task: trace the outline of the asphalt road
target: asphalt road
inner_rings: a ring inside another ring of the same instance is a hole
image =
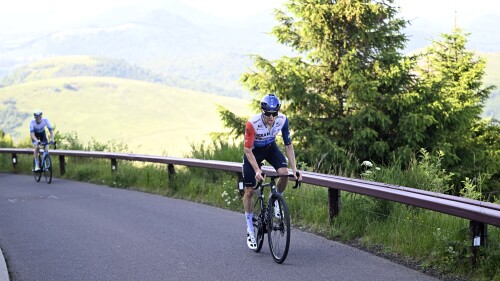
[[[44,280],[57,281],[80,280],[246,280],[316,280],[396,280],[438,280],[419,272],[354,248],[308,233],[292,229],[290,252],[284,264],[279,265],[274,262],[269,252],[267,241],[260,253],[255,253],[247,248],[245,240],[245,222],[243,214],[181,200],[144,193],[55,178],[50,185],[42,181],[38,184],[31,176],[0,174],[0,247],[5,257],[11,280]]]

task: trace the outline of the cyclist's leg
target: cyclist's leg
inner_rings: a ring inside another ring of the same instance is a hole
[[[285,190],[288,183],[288,177],[280,177],[277,183],[277,189],[280,194],[282,194]],[[277,169],[277,173],[280,175],[288,175],[288,168],[284,167]]]
[[[43,142],[44,147],[43,148],[46,153],[48,148],[47,142],[48,143],[46,134],[45,133],[41,133],[43,134],[37,135],[37,137],[42,144]],[[40,167],[44,166],[43,165],[43,163],[39,163]],[[42,161],[45,161],[45,158],[44,160],[42,156]]]
[[[267,156],[266,161],[271,164],[279,175],[288,175],[287,160],[283,154],[275,142],[269,147]],[[288,177],[280,177],[277,183],[277,190],[281,195],[284,191],[288,183]]]
[[[37,135],[37,139],[38,138],[40,142],[44,143],[44,149],[46,152],[48,144],[48,140],[46,134],[47,133],[43,133],[39,135]]]
[[[256,183],[255,176],[255,172],[246,157],[245,155],[244,157],[243,168],[242,168],[244,185],[243,206],[246,214],[247,213],[252,213],[253,211],[253,197],[254,191],[253,187],[254,187]]]
[[[39,164],[38,161],[38,143],[34,141],[33,142],[34,149],[33,153],[35,166],[37,166]]]
[[[41,163],[39,163],[39,143],[40,137],[39,135],[35,133],[35,137],[36,137],[38,141],[34,142],[36,141],[33,142],[34,148],[34,161],[35,165],[34,167],[35,171],[38,171],[40,168]]]
[[[254,188],[256,184],[255,171],[244,154],[243,173],[244,188],[243,203],[245,211],[245,216],[247,224],[247,244],[249,248],[255,251],[260,251],[260,248],[262,246],[262,240],[260,240],[260,247],[258,246],[256,236],[256,230],[254,227],[254,201],[253,197],[254,193]],[[259,149],[254,149],[253,153],[256,160],[259,164],[263,159],[263,152]],[[264,236],[261,232],[261,238]]]
[[[244,155],[244,161],[242,169],[243,171],[244,188],[244,192],[242,200],[245,213],[245,217],[247,228],[247,244],[249,248],[255,250],[257,246],[255,235],[255,230],[253,224],[253,199],[254,191],[253,186],[255,186],[255,172],[248,161]]]

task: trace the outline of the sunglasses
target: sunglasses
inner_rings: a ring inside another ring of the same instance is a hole
[[[268,111],[263,113],[265,114],[264,115],[267,117],[273,116],[274,117],[278,116],[278,112],[276,111]]]

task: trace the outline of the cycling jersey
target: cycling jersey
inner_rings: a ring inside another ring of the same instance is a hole
[[[35,135],[40,135],[45,134],[45,127],[47,127],[50,132],[54,129],[53,128],[49,120],[43,117],[39,125],[34,118],[32,121],[31,119],[30,126],[30,133],[35,133]]]
[[[279,113],[275,120],[274,124],[268,129],[265,123],[262,114],[257,114],[250,118],[246,125],[245,135],[244,146],[248,148],[252,148],[264,147],[274,142],[278,133],[281,131],[283,140],[285,145],[291,144],[290,133],[288,123],[288,118],[283,114]]]
[[[257,162],[260,163],[265,160],[275,168],[275,170],[287,167],[287,160],[275,142],[277,134],[278,135],[280,131],[285,145],[291,145],[291,140],[287,117],[280,113],[276,117],[273,125],[268,128],[265,124],[262,114],[257,114],[250,118],[246,125],[244,147],[253,149],[251,150]],[[242,169],[243,171],[244,184],[246,187],[255,186],[256,182],[255,177],[255,171],[244,154],[244,160]]]

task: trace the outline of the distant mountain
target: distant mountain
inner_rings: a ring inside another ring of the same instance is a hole
[[[440,39],[439,35],[445,33],[450,33],[452,30],[455,24],[466,32],[471,34],[469,35],[467,47],[476,51],[485,53],[490,52],[500,52],[500,29],[497,28],[500,26],[500,15],[488,14],[467,22],[462,22],[461,18],[457,18],[456,23],[450,22],[449,25],[444,25],[427,18],[410,19],[410,24],[405,31],[410,40],[405,48],[405,52],[410,52],[430,45],[432,40],[436,40]]]
[[[63,30],[58,32],[27,39],[5,42],[0,47],[0,77],[5,76],[15,68],[42,58],[57,56],[84,55],[122,59],[166,77],[177,77],[182,80],[194,82],[184,84],[190,89],[232,96],[242,97],[245,92],[238,83],[239,77],[252,63],[249,56],[252,52],[276,57],[286,53],[285,47],[277,45],[271,37],[257,30],[250,31],[246,28],[197,26],[184,18],[162,10],[154,10],[143,14],[136,14],[125,22],[108,27],[96,26]]]
[[[167,85],[235,97],[245,97],[247,92],[239,83],[240,75],[253,66],[249,54],[259,54],[271,59],[291,54],[291,50],[285,46],[278,44],[272,36],[268,34],[276,23],[270,15],[257,15],[251,18],[230,21],[215,18],[174,0],[170,1],[159,1],[154,8],[146,5],[130,7],[104,14],[80,25],[83,27],[63,29],[51,33],[17,37],[11,34],[2,38],[0,42],[0,80],[11,74],[18,68],[44,58],[79,55],[123,60],[148,72],[150,76],[162,77],[159,81]],[[473,25],[467,24],[473,33],[470,39],[470,47],[478,51],[487,52],[500,52],[500,30],[495,29],[500,23],[500,17],[492,15],[474,21]],[[412,23],[405,32],[410,39],[404,52],[409,52],[429,45],[432,40],[439,39],[439,33],[450,32],[451,28],[441,26],[427,19],[413,19]]]
[[[44,59],[28,65],[19,68],[4,78],[0,85],[2,87],[42,80],[64,77],[112,77],[130,79],[158,83],[167,85],[169,81],[160,75],[156,75],[151,72],[140,67],[129,64],[124,60],[83,56],[62,56],[52,58]]]

